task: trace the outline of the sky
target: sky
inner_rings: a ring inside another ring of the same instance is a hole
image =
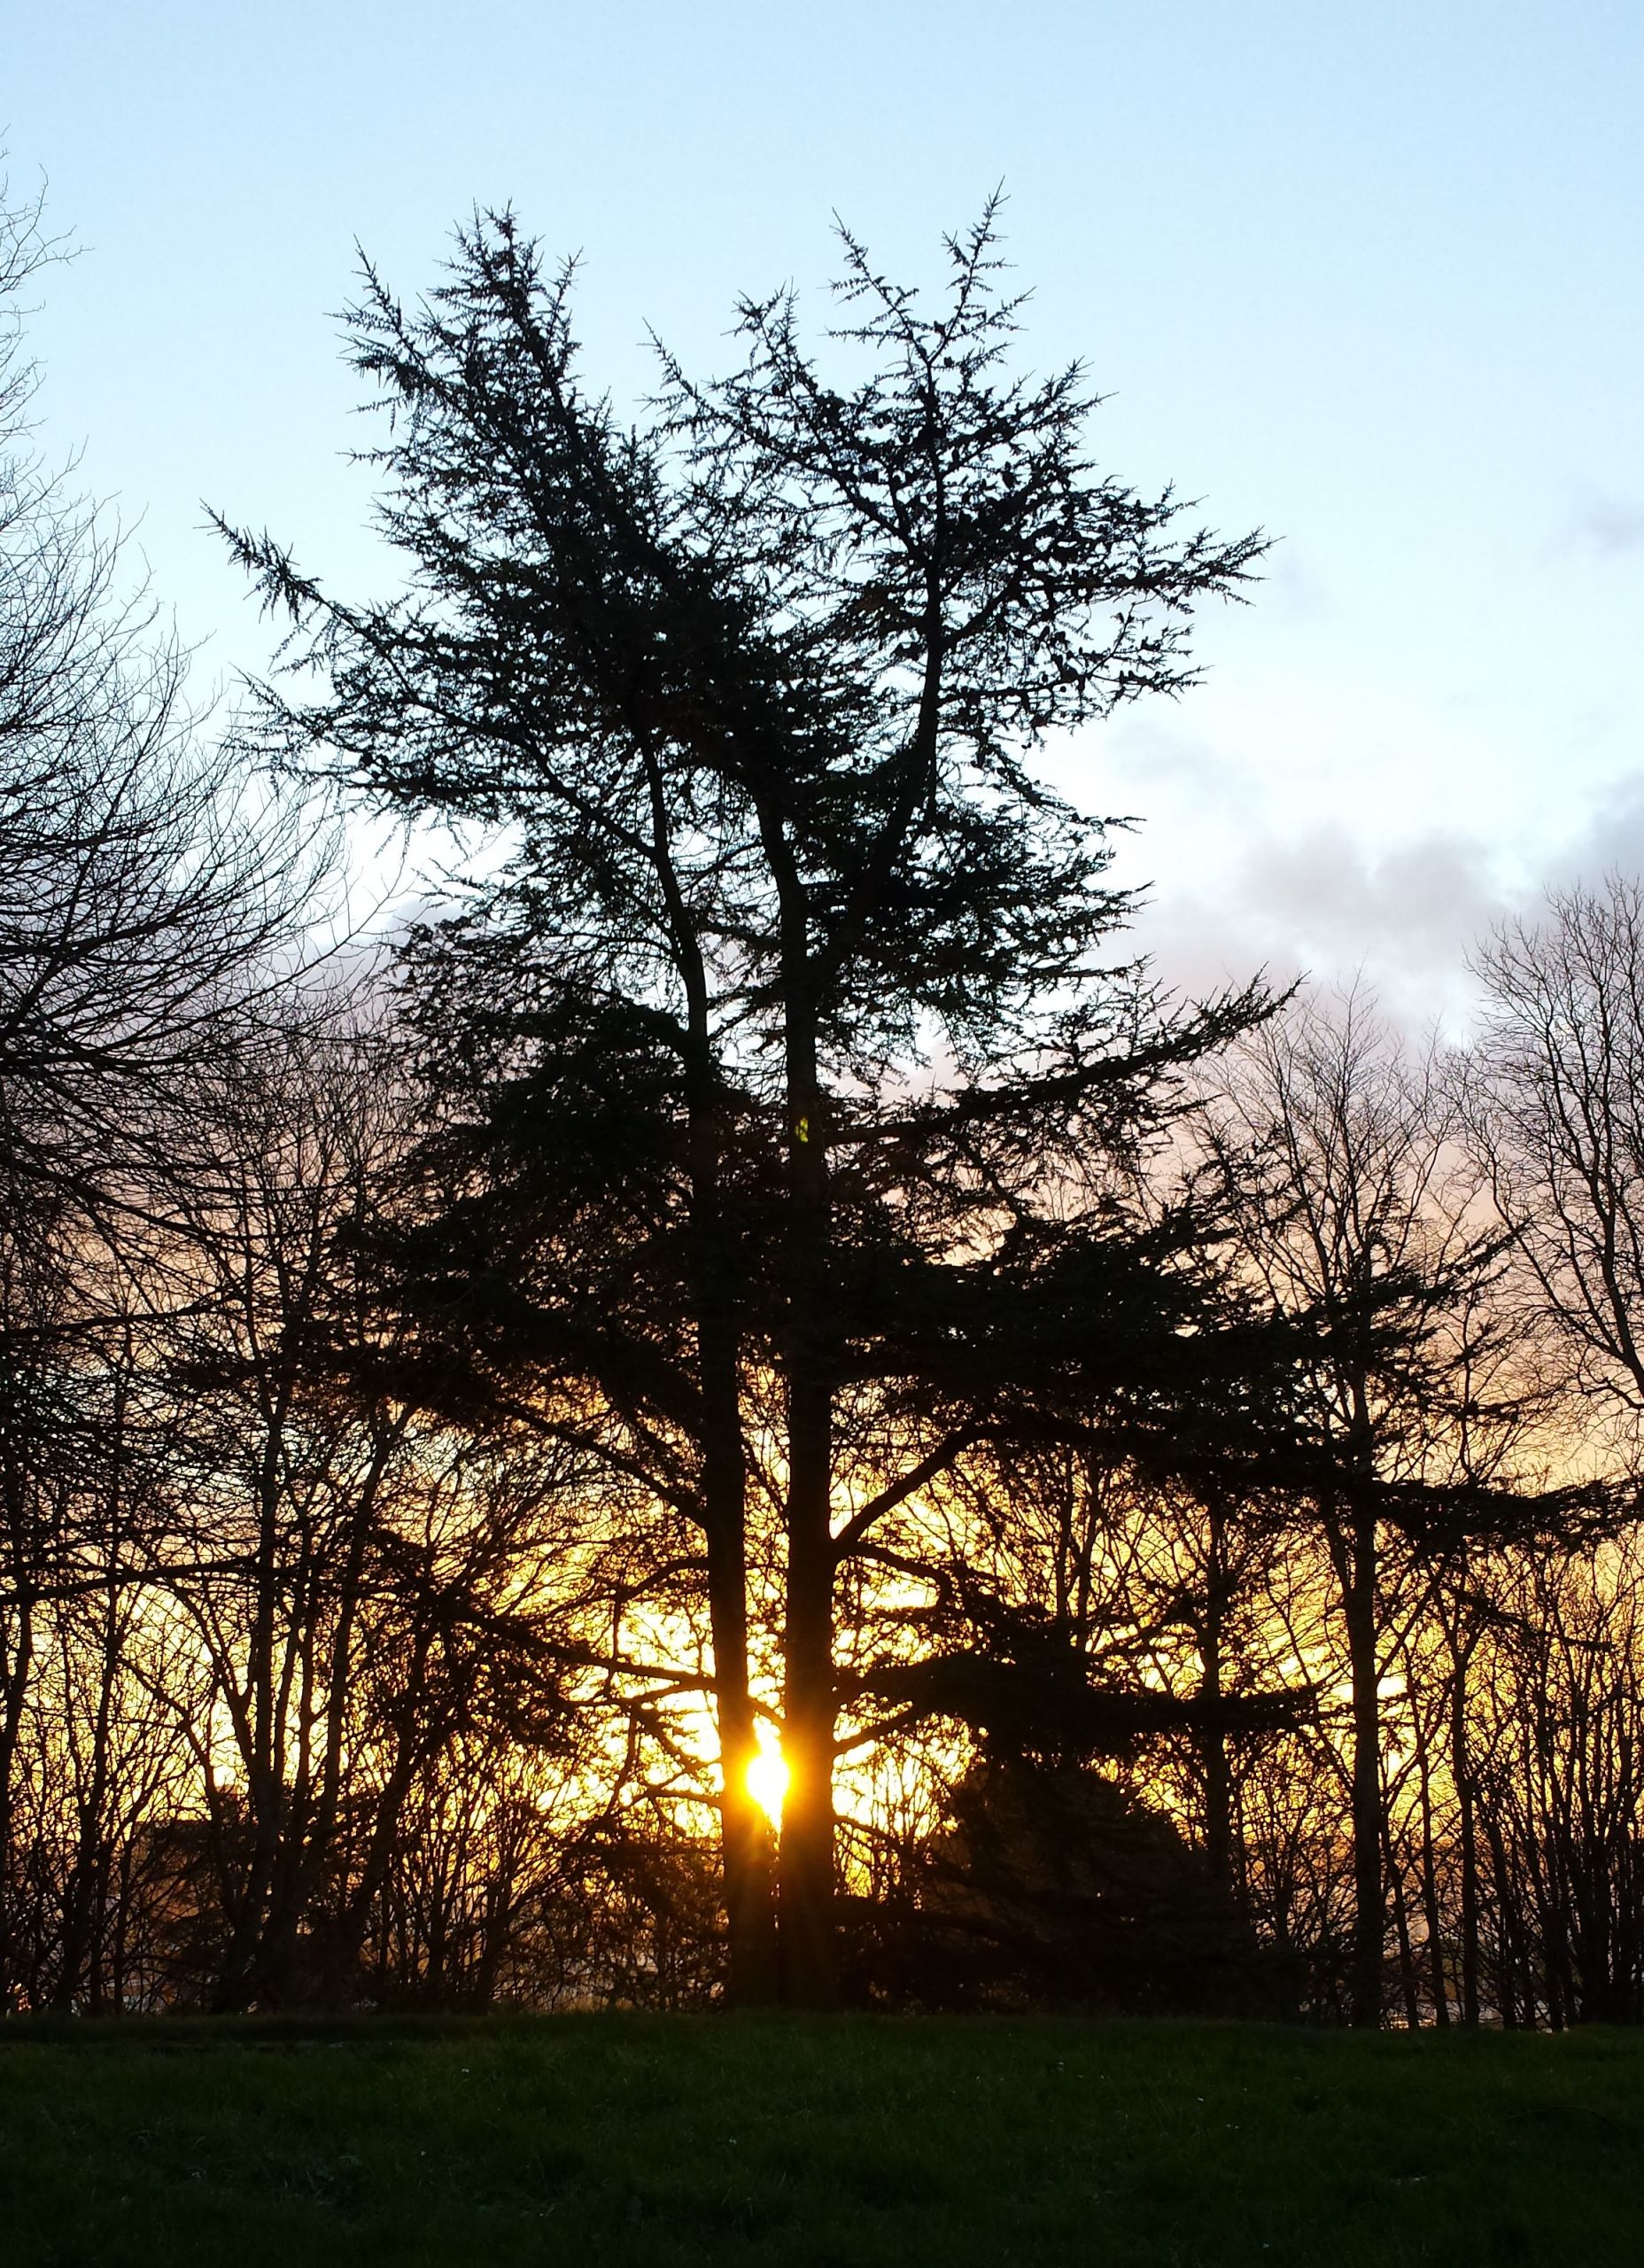
[[[1105,469],[1149,491],[1170,481],[1224,532],[1260,526],[1278,540],[1252,604],[1202,619],[1203,684],[1175,703],[1137,708],[1047,754],[1057,780],[1089,806],[1143,822],[1121,844],[1118,877],[1152,889],[1138,935],[1168,979],[1192,989],[1253,970],[1370,983],[1399,1018],[1466,1020],[1470,942],[1553,883],[1644,866],[1643,426],[1644,12],[1634,0],[1042,0],[750,4],[741,0],[609,0],[601,9],[500,0],[286,0],[275,7],[0,0],[0,118],[14,193],[47,180],[52,221],[83,249],[43,285],[43,441],[115,504],[212,685],[265,664],[270,640],[204,522],[204,505],[275,532],[340,591],[380,590],[393,571],[364,532],[369,479],[345,459],[366,438],[337,341],[360,245],[406,297],[435,283],[454,221],[507,203],[553,252],[579,252],[586,369],[627,401],[648,387],[648,326],[695,367],[722,366],[735,296],[792,282],[822,328],[836,213],[899,273],[939,281],[942,242],[1003,182],[1009,254],[1032,295],[1022,353],[1037,369],[1082,357],[1104,400],[1091,438]]]

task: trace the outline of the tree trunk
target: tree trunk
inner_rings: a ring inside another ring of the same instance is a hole
[[[1461,2020],[1464,2025],[1477,2027],[1480,2021],[1479,1960],[1479,1891],[1474,1796],[1467,1743],[1465,1658],[1458,1651],[1452,1697],[1452,1771],[1458,1800],[1461,1876]]]
[[[742,1428],[737,1258],[726,1233],[723,1200],[725,1119],[700,934],[679,882],[662,775],[653,752],[647,752],[652,801],[654,851],[687,1002],[686,1075],[691,1188],[691,1264],[702,1411],[702,1498],[707,1555],[716,1721],[721,1775],[721,1863],[727,1940],[727,1999],[735,2006],[764,2006],[778,1998],[779,1984],[772,1841],[768,1821],[749,1791],[748,1773],[758,1750],[748,1674],[746,1524],[747,1464]]]
[[[1515,1918],[1515,1900],[1504,1838],[1492,1808],[1486,1805],[1483,1815],[1485,1835],[1490,1845],[1496,1891],[1499,1946],[1498,2000],[1502,2029],[1517,2028],[1520,2005],[1516,1972],[1517,1933]],[[1533,2023],[1533,2010],[1525,2020]]]
[[[833,1355],[829,1319],[829,1204],[826,1137],[813,1014],[796,978],[790,981],[787,1003],[788,1192],[787,1387],[787,1568],[785,1627],[784,1749],[789,1773],[779,1850],[782,1998],[791,2007],[827,2008],[837,2000],[833,1784],[836,1713],[833,1638],[835,1559],[831,1518]]]
[[[16,1801],[16,1759],[20,1742],[25,1699],[33,1663],[34,1627],[32,1606],[25,1591],[15,1604],[15,1622],[9,1630],[0,1622],[0,2014],[10,2008],[19,1984],[13,1941],[12,1903],[15,1874],[14,1814]]]
[[[748,1769],[757,1752],[754,1711],[749,1692],[744,1539],[741,1519],[733,1525],[710,1520],[708,1530],[709,1590],[718,1746],[721,1767],[721,1852],[727,1934],[727,1999],[733,2007],[765,2006],[776,1999],[778,1989],[776,1929],[770,1828],[748,1788]]]
[[[1436,2026],[1446,2027],[1450,2022],[1449,1993],[1446,1971],[1443,1924],[1438,1884],[1431,1798],[1431,1781],[1427,1727],[1417,1721],[1422,1827],[1421,1866],[1423,1913],[1431,1989]]]
[[[716,1717],[721,1774],[721,1860],[727,1937],[727,1998],[733,2006],[763,2006],[776,2000],[779,1986],[772,1855],[769,1823],[749,1791],[748,1771],[757,1751],[748,1664],[746,1544],[746,1461],[743,1443],[735,1288],[720,1215],[718,1127],[706,1093],[693,1107],[693,1197],[702,1421],[702,1489]]]
[[[834,1564],[826,1518],[818,1526],[812,1505],[802,1500],[791,1513],[787,1609],[784,1748],[789,1771],[780,1844],[781,1955],[783,1998],[790,2007],[832,2007],[837,1995],[834,1922],[833,1770],[835,1715],[832,1639]]]
[[[1356,2026],[1379,2026],[1383,2013],[1385,1906],[1383,1866],[1378,1651],[1376,1639],[1376,1537],[1374,1514],[1361,1514],[1354,1523],[1351,1578],[1345,1596],[1351,1670],[1353,1740],[1352,1800],[1355,1904],[1349,2001],[1350,2022]]]
[[[1400,1872],[1394,1866],[1390,1845],[1384,1854],[1386,1864],[1385,1880],[1391,1891],[1391,1902],[1399,1955],[1399,1973],[1407,2028],[1413,2031],[1420,2028],[1419,1984],[1410,1932],[1407,1902]]]
[[[1200,1636],[1202,1672],[1199,1697],[1203,1715],[1199,1741],[1204,1790],[1206,1851],[1210,1874],[1217,1891],[1229,1898],[1235,1894],[1234,1840],[1232,1828],[1232,1787],[1223,1707],[1222,1672],[1223,1635],[1229,1586],[1224,1569],[1225,1519],[1214,1503],[1208,1510],[1209,1526],[1205,1614]]]

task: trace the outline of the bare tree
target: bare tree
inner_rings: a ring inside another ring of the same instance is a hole
[[[73,466],[52,470],[35,449],[28,421],[39,377],[26,351],[22,293],[60,250],[44,235],[39,201],[12,206],[0,188],[0,1876],[4,1876],[12,1764],[35,1661],[35,1612],[44,1598],[75,1591],[107,1554],[89,1537],[96,1513],[82,1478],[99,1464],[86,1431],[108,1415],[102,1385],[131,1365],[121,1335],[130,1270],[120,1247],[154,1211],[171,1148],[167,1131],[186,1116],[191,1083],[238,1037],[296,930],[321,843],[299,808],[272,801],[226,743],[209,742],[183,699],[184,656],[143,592],[128,594],[119,528],[73,493]]]
[[[1569,1353],[1580,1391],[1634,1430],[1644,1418],[1644,884],[1616,874],[1597,892],[1582,887],[1550,893],[1542,921],[1499,927],[1476,959],[1486,993],[1486,1020],[1461,1069],[1468,1138],[1539,1293],[1543,1314]]]
[[[1313,1349],[1303,1363],[1296,1419],[1317,1468],[1295,1501],[1324,1549],[1348,1652],[1352,1729],[1350,1775],[1355,1912],[1350,2005],[1355,2023],[1380,2021],[1388,1889],[1384,1857],[1382,1688],[1400,1619],[1420,1583],[1411,1551],[1466,1532],[1517,1430],[1521,1401],[1504,1387],[1498,1359],[1502,1331],[1486,1294],[1497,1271],[1497,1240],[1477,1216],[1475,1178],[1454,1144],[1455,1123],[1431,1054],[1411,1059],[1363,999],[1348,997],[1337,1014],[1308,1003],[1246,1042],[1203,1122],[1211,1152],[1221,1166],[1246,1262],[1279,1309],[1307,1320]]]

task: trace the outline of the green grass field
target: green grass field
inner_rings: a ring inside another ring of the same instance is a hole
[[[577,2263],[989,2264],[1016,2262],[1392,2268],[1397,2263],[1568,2262],[1600,2268],[1644,2260],[1644,2039],[1616,2032],[1564,2036],[1350,2035],[1226,2025],[965,2020],[586,2017],[463,2024],[0,2026],[0,2256],[19,2268],[257,2267],[260,2264]]]

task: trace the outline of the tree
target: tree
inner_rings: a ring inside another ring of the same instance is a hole
[[[660,400],[632,431],[577,379],[566,271],[552,281],[506,214],[464,229],[446,283],[408,313],[368,268],[352,353],[396,422],[382,448],[381,529],[410,564],[405,596],[359,608],[332,598],[269,538],[228,532],[326,689],[307,703],[263,692],[270,740],[400,812],[501,827],[512,863],[410,966],[485,995],[461,1122],[487,1130],[456,1197],[470,1226],[505,1095],[515,1162],[528,1136],[558,1172],[621,1128],[578,1239],[563,1220],[539,1252],[560,1270],[529,1285],[542,1382],[598,1407],[616,1457],[699,1526],[706,1545],[734,1989],[761,1998],[772,1984],[768,1852],[743,1775],[754,1745],[746,1619],[750,1389],[779,1377],[785,1573],[782,1729],[791,1778],[779,1852],[782,1986],[800,2002],[832,1995],[837,1579],[877,1519],[944,1471],[972,1439],[1031,1275],[1063,1266],[1071,1232],[1050,1198],[1061,1169],[1157,1117],[1170,1076],[1259,1010],[1255,993],[1170,1021],[1105,951],[1130,903],[1108,883],[1105,829],[1055,796],[1032,765],[1040,744],[1143,695],[1190,685],[1186,626],[1197,602],[1237,593],[1262,544],[1177,532],[1177,500],[1139,497],[1084,456],[1091,397],[1077,368],[1036,382],[1006,370],[1020,302],[998,296],[993,212],[950,251],[949,296],[930,314],[847,236],[837,353],[861,375],[833,384],[803,346],[791,296],[742,304],[741,369],[700,385],[664,356]],[[636,1294],[603,1333],[570,1286],[609,1280],[611,1208],[642,1192],[673,1312]],[[938,1425],[908,1384],[947,1374]],[[841,1456],[843,1402],[872,1465]],[[494,1332],[486,1358],[493,1379],[509,1363]]]
[[[1485,1013],[1475,1045],[1460,1067],[1469,1139],[1535,1288],[1541,1314],[1569,1355],[1580,1393],[1633,1433],[1644,1411],[1644,885],[1613,875],[1598,892],[1581,887],[1549,893],[1545,920],[1501,925],[1479,951],[1476,966],[1485,991]]]
[[[1456,1113],[1431,1055],[1412,1060],[1363,998],[1349,996],[1338,1014],[1307,1001],[1252,1037],[1203,1115],[1206,1139],[1221,1169],[1246,1264],[1277,1307],[1304,1324],[1312,1353],[1300,1367],[1290,1498],[1293,1516],[1322,1541],[1346,1645],[1351,1717],[1349,1777],[1354,1891],[1350,2011],[1354,2023],[1377,2024],[1383,2014],[1387,1890],[1382,1688],[1391,1665],[1392,1634],[1429,1570],[1471,1540],[1571,1511],[1565,1496],[1515,1493],[1513,1458],[1539,1404],[1534,1380],[1515,1371],[1511,1329],[1498,1300],[1502,1239],[1476,1208],[1477,1179],[1456,1146]]]
[[[33,449],[28,418],[38,376],[25,350],[20,294],[59,250],[44,236],[39,203],[10,206],[0,184],[0,1899],[4,1896],[12,1762],[35,1663],[35,1615],[42,1600],[84,1574],[78,1553],[107,1562],[107,1533],[87,1526],[87,1474],[102,1454],[87,1414],[129,1367],[127,1258],[115,1250],[151,1214],[189,1084],[232,1043],[276,952],[292,943],[320,841],[294,806],[283,813],[256,798],[240,758],[206,740],[184,703],[184,657],[142,595],[125,596],[119,532]]]
[[[293,804],[266,800],[228,746],[207,742],[185,703],[185,656],[142,592],[125,596],[120,536],[31,452],[27,413],[37,377],[24,357],[15,295],[51,256],[36,206],[5,210],[0,189],[0,1159],[10,1213],[46,1200],[108,1202],[151,1113],[206,1060],[249,988],[267,981],[271,957],[289,946],[324,840]]]

